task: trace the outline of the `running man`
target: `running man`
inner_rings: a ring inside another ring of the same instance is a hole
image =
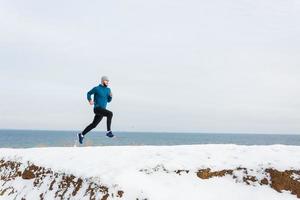
[[[106,109],[107,103],[112,101],[112,94],[110,88],[108,88],[108,86],[109,80],[107,76],[102,76],[101,79],[101,84],[91,89],[87,94],[87,98],[88,100],[90,105],[94,105],[94,109],[93,110],[95,114],[94,118],[92,123],[87,126],[82,132],[83,133],[78,133],[79,143],[82,144],[83,142],[84,136],[91,130],[97,126],[104,116],[107,117],[107,131],[106,136],[112,138],[110,137],[115,137],[114,136],[111,130],[111,121],[113,116],[112,112]],[[91,95],[94,95],[94,101],[92,100]]]

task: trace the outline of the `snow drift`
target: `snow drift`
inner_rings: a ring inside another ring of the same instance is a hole
[[[300,198],[300,147],[296,146],[277,145],[263,146],[217,145],[161,146],[119,146],[68,148],[69,147],[54,148],[8,149],[0,149],[0,199],[97,199],[106,200],[110,199],[139,200],[182,200],[205,199],[216,200],[225,199],[231,200],[250,199],[291,200]]]

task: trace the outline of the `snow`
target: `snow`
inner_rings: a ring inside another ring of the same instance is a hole
[[[300,146],[277,145],[263,146],[247,146],[228,144],[208,144],[206,145],[158,146],[114,146],[92,147],[66,147],[44,148],[14,149],[4,148],[0,149],[0,159],[19,161],[23,163],[30,161],[36,165],[51,168],[53,171],[69,173],[82,177],[98,177],[104,183],[110,187],[116,187],[121,188],[124,192],[124,199],[146,198],[152,200],[166,200],[173,199],[182,200],[187,199],[191,200],[202,199],[218,200],[223,199],[233,200],[264,199],[281,200],[297,199],[295,195],[291,195],[289,191],[280,193],[271,188],[267,185],[247,185],[241,182],[236,183],[229,175],[207,179],[201,179],[196,176],[196,172],[200,169],[210,168],[213,170],[234,169],[238,167],[243,167],[249,169],[253,169],[249,175],[253,175],[259,178],[262,176],[262,169],[273,167],[281,171],[289,169],[300,169]],[[182,169],[188,170],[192,173],[182,173],[180,176],[173,171]],[[240,176],[237,171],[235,175]]]
[[[294,173],[292,176],[293,179],[299,181],[300,181],[300,175]]]

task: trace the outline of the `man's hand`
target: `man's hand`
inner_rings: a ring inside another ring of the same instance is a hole
[[[95,104],[94,103],[93,100],[90,100],[89,103],[91,105]]]
[[[110,92],[109,96],[110,94],[110,97],[112,97],[112,93]]]

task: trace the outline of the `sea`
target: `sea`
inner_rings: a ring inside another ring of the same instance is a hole
[[[154,132],[126,132],[118,131],[114,132],[116,137],[112,138],[105,137],[105,132],[97,131],[91,131],[85,136],[84,145],[78,145],[77,136],[78,131],[41,130],[24,130],[0,129],[0,148],[25,148],[48,147],[63,147],[86,146],[115,146],[138,145],[155,145],[159,146],[164,145],[183,145],[206,144],[227,144],[250,145],[268,145],[279,144],[300,146],[300,135],[280,134],[253,134],[249,133],[245,134],[227,133],[202,133]]]

